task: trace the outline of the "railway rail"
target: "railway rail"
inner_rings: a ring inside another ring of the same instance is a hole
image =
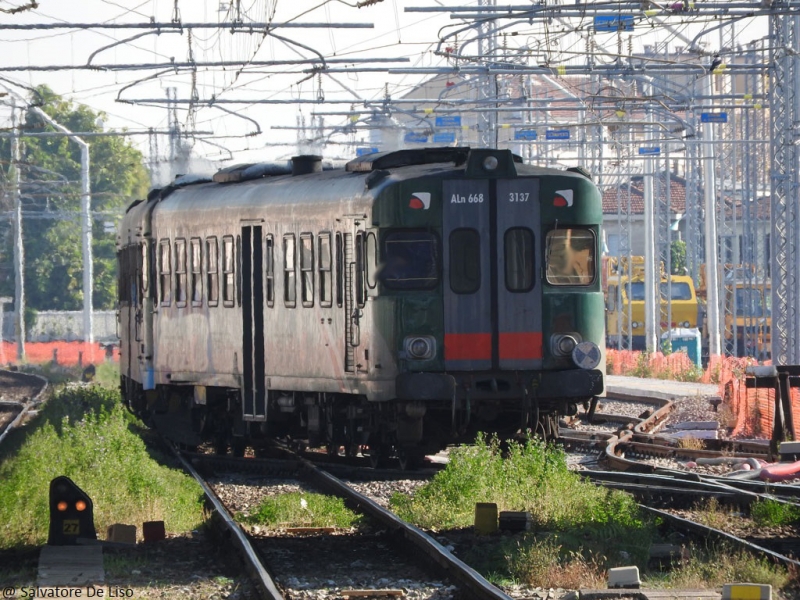
[[[0,443],[2,443],[8,434],[22,423],[26,416],[41,400],[48,386],[47,380],[37,375],[0,369],[0,388],[2,392],[0,396]]]
[[[511,600],[510,596],[487,581],[478,573],[456,557],[436,540],[418,528],[403,521],[395,515],[326,470],[321,469],[302,458],[290,460],[266,459],[237,459],[194,454],[189,456],[179,453],[180,458],[185,467],[200,483],[209,499],[243,556],[260,589],[270,598],[276,600],[279,587],[271,577],[261,558],[262,551],[257,550],[258,543],[245,534],[199,471],[233,467],[240,468],[247,463],[247,472],[286,476],[294,471],[294,476],[322,491],[345,499],[347,503],[370,518],[376,525],[390,533],[384,539],[389,543],[410,549],[415,556],[424,558],[429,569],[433,569],[439,578],[453,582],[457,586],[459,595],[479,600]],[[352,475],[362,470],[356,467],[346,466],[338,468]],[[276,545],[276,538],[269,538],[271,547]],[[316,539],[317,546],[324,543]],[[384,475],[388,477],[391,473],[387,471]]]

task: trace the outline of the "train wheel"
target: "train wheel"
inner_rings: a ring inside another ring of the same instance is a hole
[[[388,454],[386,446],[381,445],[371,445],[369,448],[369,458],[371,467],[376,469],[385,466]]]
[[[231,452],[234,457],[243,457],[245,453],[246,444],[244,438],[239,436],[233,436],[231,443]]]
[[[424,453],[418,449],[412,448],[406,449],[402,448],[397,451],[400,470],[412,470],[420,468],[424,462]]]

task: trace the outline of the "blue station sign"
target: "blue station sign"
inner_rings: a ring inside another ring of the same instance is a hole
[[[567,129],[562,129],[560,130],[548,130],[546,133],[546,140],[570,140],[570,131]]]
[[[407,132],[404,137],[404,143],[428,143],[428,137],[426,134],[413,132]]]
[[[514,140],[536,140],[538,136],[536,130],[530,129],[515,129]]]
[[[639,147],[638,152],[639,155],[646,156],[660,155],[661,152],[660,147],[657,146],[653,147]]]
[[[356,154],[358,157],[366,155],[379,152],[379,149],[376,147],[360,147],[356,149]]]
[[[449,132],[441,132],[433,134],[433,143],[440,144],[450,144],[455,142],[455,133]]]
[[[436,116],[435,119],[435,127],[461,127],[461,116]]]
[[[727,113],[723,112],[718,113],[701,113],[701,123],[727,123]]]
[[[599,15],[594,17],[594,25],[595,31],[602,32],[633,31],[634,27],[634,17],[631,15]]]

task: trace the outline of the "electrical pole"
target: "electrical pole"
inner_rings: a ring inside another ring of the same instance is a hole
[[[14,261],[15,283],[15,307],[16,311],[15,326],[15,333],[17,348],[17,358],[20,362],[26,359],[25,345],[25,306],[24,283],[24,251],[22,233],[22,217],[20,187],[20,173],[19,169],[20,157],[20,140],[18,126],[16,117],[17,113],[16,106],[12,103],[11,116],[12,130],[14,134],[11,139],[11,176],[14,207]]]

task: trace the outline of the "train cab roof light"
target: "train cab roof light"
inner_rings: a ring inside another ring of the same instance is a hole
[[[466,167],[466,177],[471,178],[511,178],[516,177],[517,173],[515,163],[522,163],[521,157],[513,154],[510,150],[488,149],[474,149],[470,151]]]

